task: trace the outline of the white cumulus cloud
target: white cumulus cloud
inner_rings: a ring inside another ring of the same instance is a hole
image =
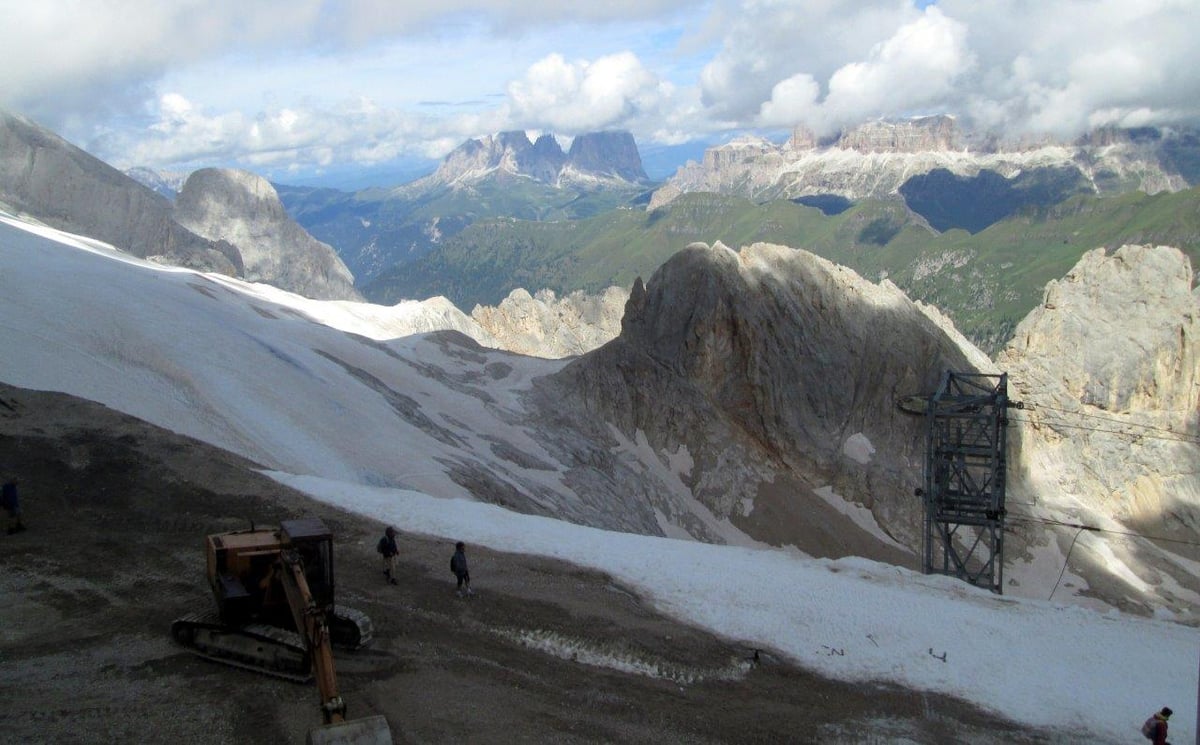
[[[964,125],[1009,134],[1074,135],[1100,125],[1200,124],[1200,0],[938,0],[932,4],[915,0],[589,0],[580,2],[488,0],[255,0],[94,0],[0,0],[0,106],[25,114],[114,163],[158,166],[375,163],[406,155],[441,156],[463,140],[510,128],[550,131],[565,135],[610,128],[629,129],[642,144],[682,143],[707,135],[805,126],[825,134],[870,118],[951,113]]]
[[[670,95],[670,86],[645,68],[636,56],[629,52],[622,52],[592,61],[569,62],[560,55],[553,54],[533,64],[524,77],[509,84],[508,94],[513,122],[528,128],[542,128],[569,135],[609,128],[627,126],[630,120],[654,112]]]

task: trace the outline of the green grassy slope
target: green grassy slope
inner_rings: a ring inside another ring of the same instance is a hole
[[[375,303],[444,295],[468,312],[476,303],[497,304],[512,288],[597,291],[612,284],[628,287],[636,276],[648,277],[668,257],[693,241],[722,242],[734,248],[760,241],[802,248],[849,267],[873,281],[888,277],[913,297],[934,304],[950,315],[964,333],[991,352],[1009,337],[1014,326],[1039,302],[1046,282],[1063,276],[1086,250],[1135,243],[1167,244],[1183,249],[1200,269],[1200,187],[1173,194],[1132,193],[1109,198],[1077,197],[1050,208],[1028,210],[973,235],[959,229],[936,234],[898,202],[863,201],[834,216],[787,200],[757,205],[746,200],[712,194],[688,194],[653,212],[624,208],[605,211],[587,219],[534,222],[507,218],[482,221],[471,225],[424,259],[386,273],[364,290]]]

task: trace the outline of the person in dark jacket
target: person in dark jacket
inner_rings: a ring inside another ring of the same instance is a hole
[[[383,564],[383,572],[391,584],[399,584],[395,576],[398,560],[398,547],[396,541],[396,532],[394,528],[389,526],[385,531],[385,535],[378,541],[377,550],[381,555]]]
[[[1168,720],[1173,712],[1169,707],[1165,707],[1153,715],[1143,726],[1143,733],[1152,741],[1153,745],[1171,745],[1167,742]]]
[[[456,543],[456,550],[451,560],[451,569],[457,579],[457,588],[456,592],[459,597],[465,595],[473,595],[470,585],[470,578],[467,558],[465,554],[465,544],[461,541]]]
[[[25,530],[22,520],[17,487],[18,479],[14,477],[5,481],[0,489],[0,503],[6,514],[7,521],[6,532],[11,535]]]

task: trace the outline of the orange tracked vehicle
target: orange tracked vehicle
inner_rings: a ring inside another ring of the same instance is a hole
[[[255,529],[212,535],[206,538],[207,578],[216,601],[217,611],[197,613],[174,620],[171,634],[180,643],[199,655],[219,662],[301,682],[316,678],[323,724],[309,732],[309,745],[383,744],[393,742],[386,719],[380,715],[347,721],[345,704],[338,692],[331,645],[353,649],[370,643],[372,630],[369,618],[361,612],[334,603],[334,570],[331,531],[317,518],[283,521],[278,529]]]

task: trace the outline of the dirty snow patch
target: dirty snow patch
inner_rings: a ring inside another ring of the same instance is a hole
[[[859,432],[852,435],[844,442],[842,449],[843,454],[858,463],[864,465],[870,463],[872,457],[876,451],[875,447],[863,433]]]
[[[826,503],[847,517],[856,525],[886,544],[898,548],[910,554],[911,550],[899,543],[885,532],[879,525],[871,511],[860,505],[850,502],[834,491],[832,485],[826,485],[812,490],[815,494],[822,498]]]

